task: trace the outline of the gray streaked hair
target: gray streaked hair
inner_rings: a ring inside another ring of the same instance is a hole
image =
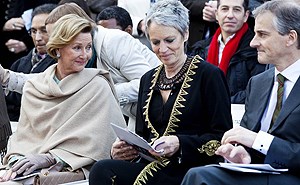
[[[255,18],[259,15],[269,11],[273,14],[274,14],[273,23],[274,28],[276,29],[279,34],[284,35],[288,34],[291,30],[295,30],[297,32],[298,38],[298,49],[300,49],[300,5],[296,1],[290,0],[273,0],[265,3],[260,6],[253,11],[253,14]]]
[[[149,35],[148,30],[151,23],[154,22],[157,24],[170,27],[173,27],[179,31],[182,36],[184,36],[187,32],[189,28],[189,10],[178,0],[162,0],[153,4],[149,11],[148,12],[145,20],[145,24],[146,28],[145,29],[146,35],[149,39]]]

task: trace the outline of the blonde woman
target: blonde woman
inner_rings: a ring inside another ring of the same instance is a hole
[[[17,175],[27,175],[38,169],[57,167],[55,169],[74,171],[80,169],[85,172],[85,179],[88,174],[88,167],[98,160],[110,157],[110,146],[115,141],[116,137],[110,126],[111,122],[116,123],[125,128],[125,123],[115,95],[113,85],[110,77],[107,71],[96,69],[86,69],[85,66],[92,55],[92,36],[91,34],[93,26],[90,21],[73,14],[61,17],[53,27],[53,31],[47,44],[47,53],[57,60],[57,64],[52,65],[44,72],[33,78],[28,80],[25,84],[19,123],[16,133],[12,136],[10,148],[4,159],[4,163],[9,169],[6,174],[2,176],[1,181],[7,181],[14,178]],[[110,113],[113,109],[114,113]]]

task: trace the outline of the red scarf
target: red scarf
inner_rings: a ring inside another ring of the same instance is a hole
[[[218,59],[219,49],[218,36],[220,35],[221,31],[220,27],[217,29],[214,35],[210,44],[208,52],[207,61],[212,64],[219,67],[224,73],[226,76],[226,74],[229,64],[231,57],[233,56],[237,49],[240,41],[243,35],[247,32],[248,28],[248,24],[246,23],[244,23],[240,30],[237,31],[234,37],[229,40],[226,44],[223,51],[221,60],[219,66]]]

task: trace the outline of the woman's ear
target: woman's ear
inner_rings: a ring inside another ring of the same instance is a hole
[[[186,42],[188,40],[189,36],[189,30],[187,30],[184,35],[184,42]]]
[[[59,50],[56,50],[56,57],[58,60],[61,56]]]

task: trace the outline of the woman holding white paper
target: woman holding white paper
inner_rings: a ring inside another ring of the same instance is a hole
[[[153,50],[161,61],[162,65],[149,71],[142,77],[139,90],[139,94],[136,125],[136,133],[144,138],[157,150],[161,150],[162,152],[149,151],[156,160],[152,161],[139,157],[140,153],[131,145],[122,140],[115,142],[112,147],[111,154],[112,158],[117,160],[106,160],[98,161],[92,168],[89,179],[90,185],[99,184],[103,185],[110,184],[154,184],[175,185],[180,183],[189,168],[218,162],[223,159],[214,154],[224,133],[232,127],[232,121],[230,111],[230,101],[229,92],[223,72],[205,61],[198,56],[187,56],[185,52],[185,44],[189,37],[188,27],[189,23],[188,10],[178,0],[166,0],[155,3],[147,14],[146,21],[146,34],[151,43]]]

